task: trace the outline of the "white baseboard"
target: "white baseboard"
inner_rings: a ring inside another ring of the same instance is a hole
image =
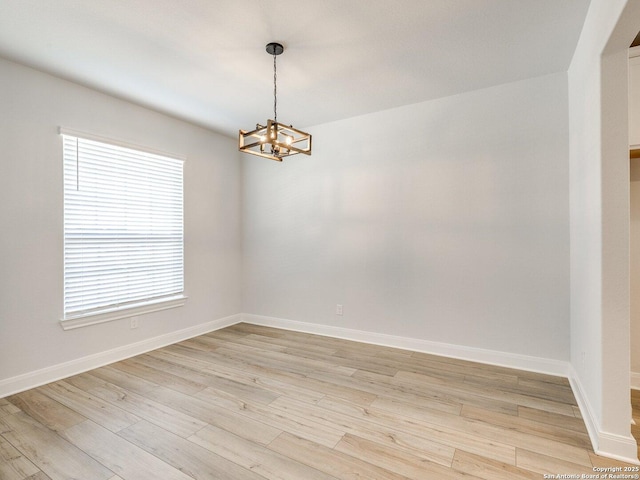
[[[138,342],[52,366],[6,379],[0,381],[0,398],[33,388],[96,368],[159,348],[232,325],[241,322],[241,313],[218,319],[202,324],[151,338]]]
[[[242,319],[246,323],[326,336],[432,354],[511,368],[564,377],[568,376],[569,363],[562,361],[464,346],[365,331],[333,326],[323,325],[252,314],[242,313]]]
[[[595,453],[602,456],[633,464],[640,465],[637,456],[637,445],[635,440],[630,433],[626,436],[609,433],[601,430],[598,422],[577,373],[574,368],[570,366],[569,380],[590,438]]]
[[[640,390],[640,373],[636,372],[631,372],[630,377],[630,386],[631,388],[636,390]],[[640,48],[640,47],[636,47],[639,48]]]

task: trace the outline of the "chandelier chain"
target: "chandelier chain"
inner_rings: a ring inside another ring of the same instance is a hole
[[[277,76],[276,59],[276,55],[274,52],[273,59],[273,63],[274,73],[273,77],[274,83],[274,120],[277,124]]]

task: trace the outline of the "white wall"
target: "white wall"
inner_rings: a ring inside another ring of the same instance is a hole
[[[627,68],[628,47],[640,26],[640,3],[636,0],[592,0],[569,71],[571,255],[571,348],[572,382],[596,451],[605,455],[631,460],[636,459],[636,445],[630,433],[629,369],[629,186]]]
[[[293,157],[282,164],[251,157],[244,157],[244,276],[243,306],[246,313],[544,358],[568,361],[569,329],[569,239],[567,78],[560,73],[309,128],[314,137],[314,155]],[[336,304],[344,304],[344,316],[335,315]]]
[[[630,339],[631,357],[631,382],[632,388],[640,388],[640,158],[633,158],[630,163],[630,296],[630,323],[631,335]],[[630,49],[629,72],[629,141],[631,146],[640,145],[640,47]]]
[[[635,47],[629,50],[629,134],[629,144],[632,146],[640,146],[640,47]]]
[[[2,230],[0,237],[0,383],[11,389],[11,378],[165,335],[241,312],[240,271],[240,167],[235,142],[231,139],[123,101],[7,61],[0,60],[0,223]],[[139,329],[130,330],[128,319],[67,331],[61,329],[63,279],[62,246],[63,193],[61,139],[57,132],[59,126],[93,133],[185,156],[185,280],[188,303],[183,307],[141,316]]]
[[[640,158],[631,159],[630,180],[630,284],[631,297],[630,302],[631,316],[630,317],[631,339],[630,343],[631,349],[631,359],[632,385],[636,388],[640,388]]]

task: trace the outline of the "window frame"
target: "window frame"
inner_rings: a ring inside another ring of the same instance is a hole
[[[63,313],[60,319],[60,324],[64,330],[68,330],[102,323],[183,306],[187,300],[185,280],[184,229],[184,166],[185,158],[181,156],[130,143],[66,128],[60,127],[58,132],[62,141],[60,146],[64,145],[63,135],[128,149],[143,153],[158,155],[182,162],[181,178],[182,186],[182,260],[182,291],[173,295],[169,294],[160,298],[147,298],[122,306],[107,306],[83,312],[66,314],[64,306],[64,300],[66,293],[66,281],[67,269],[64,254],[66,246],[66,228],[63,224]],[[62,210],[64,219],[66,213],[66,191],[63,183],[63,201]],[[64,149],[61,153],[63,166],[65,162]],[[63,172],[63,182],[66,178]]]

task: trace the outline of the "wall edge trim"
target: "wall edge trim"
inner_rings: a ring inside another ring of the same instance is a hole
[[[640,465],[637,456],[637,445],[635,440],[631,435],[625,436],[614,434],[601,430],[600,425],[596,417],[576,371],[572,364],[569,367],[569,381],[585,424],[595,453],[598,455],[633,464]]]

